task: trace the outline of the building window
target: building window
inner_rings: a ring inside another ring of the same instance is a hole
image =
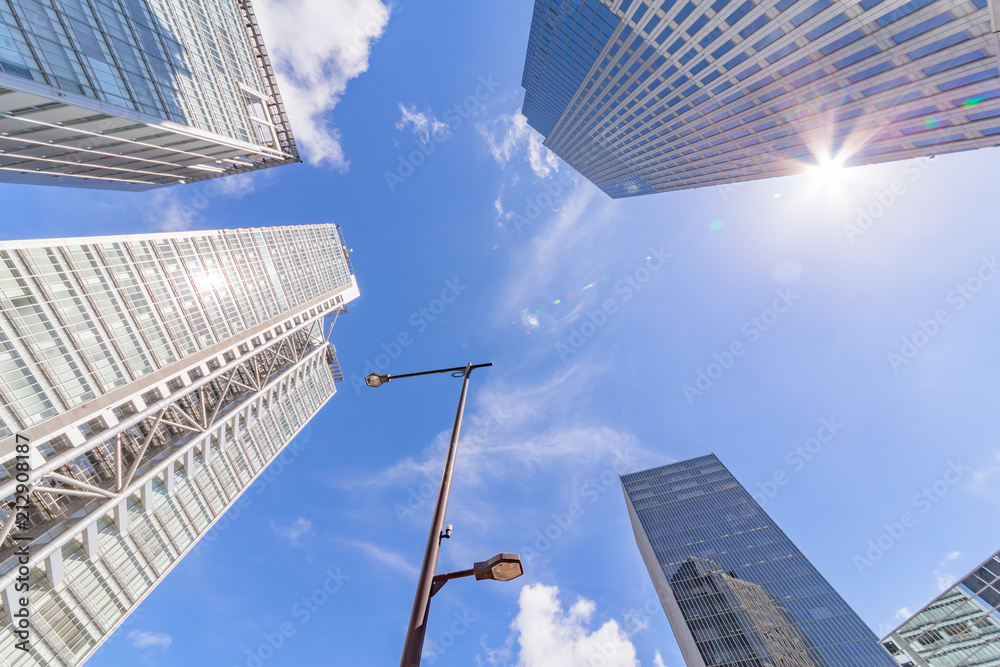
[[[249,118],[257,139],[261,144],[277,148],[277,134],[268,109],[268,99],[262,94],[241,86]]]

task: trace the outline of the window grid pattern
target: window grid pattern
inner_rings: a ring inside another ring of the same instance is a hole
[[[197,3],[174,0],[0,0],[0,71],[89,97],[121,108],[250,143],[259,143],[240,85],[260,92],[266,90],[236,2],[213,0]]]
[[[327,224],[158,235],[104,241],[98,238],[40,248],[17,242],[0,243],[0,438],[30,427],[216,344],[236,337],[249,329],[311,301],[352,285],[351,270],[336,225]]]
[[[661,595],[675,635],[691,641],[706,665],[734,667],[837,667],[844,664],[865,667],[891,666],[893,662],[869,629],[713,454],[621,477],[623,486],[634,513],[634,524],[651,546],[656,562],[646,561],[655,582],[661,572],[671,591]],[[684,625],[678,628],[670,610],[677,611]]]
[[[969,575],[939,596],[882,641],[883,646],[894,656],[900,665],[913,664],[917,660],[928,667],[982,667],[1000,665],[1000,551]]]
[[[0,181],[138,191],[166,185],[194,182],[301,161],[273,70],[250,0],[0,0]]]
[[[578,3],[570,3],[559,0],[540,0],[535,6],[522,85],[527,91],[522,110],[537,130],[546,135],[552,131],[563,111],[576,92],[620,21],[600,0],[584,0]]]
[[[81,540],[71,541],[62,551],[65,579],[53,589],[43,568],[31,570],[34,642],[28,654],[15,648],[16,639],[7,615],[0,615],[0,665],[40,665],[67,667],[82,664],[167,573],[198,541],[270,463],[282,455],[288,442],[336,392],[325,348],[320,348],[288,371],[248,408],[241,409],[206,436],[193,460],[193,470],[175,463],[172,493],[168,493],[165,477],[155,478],[150,512],[145,511],[138,496],[128,500],[128,530],[123,534],[110,517],[98,520],[99,554],[89,558]],[[205,448],[211,448],[210,463],[205,463]],[[220,449],[220,438],[226,446]]]
[[[614,198],[802,172],[803,166],[832,158],[856,165],[1000,144],[1000,73],[987,0],[863,0],[859,3],[828,0],[744,0],[629,2],[604,1],[623,19],[551,131],[544,144]],[[534,127],[533,112],[526,104],[524,112]]]

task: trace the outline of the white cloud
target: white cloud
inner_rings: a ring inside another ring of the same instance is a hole
[[[895,616],[898,620],[903,621],[907,620],[912,616],[912,612],[906,607],[902,607],[896,612]]]
[[[430,112],[417,112],[415,104],[408,108],[399,103],[401,118],[396,124],[396,128],[401,130],[412,125],[412,130],[424,144],[430,143],[432,138],[439,143],[452,136],[450,125],[438,119]]]
[[[254,172],[218,178],[194,184],[158,189],[148,194],[148,199],[141,198],[137,200],[147,221],[159,231],[182,231],[190,229],[201,219],[204,212],[220,198],[241,199],[257,190],[258,185],[268,186],[274,182],[274,177],[267,172]]]
[[[169,635],[161,633],[155,633],[143,631],[131,631],[128,636],[135,647],[139,648],[158,647],[165,650],[172,642],[173,638]]]
[[[943,592],[952,586],[957,579],[956,575],[946,571],[949,562],[956,560],[962,555],[957,551],[952,551],[946,555],[934,572],[936,582],[939,592]]]
[[[299,517],[291,524],[286,526],[275,524],[272,520],[271,525],[272,530],[277,536],[290,543],[291,546],[296,546],[301,538],[311,533],[313,529],[313,525],[311,521],[305,518]]]
[[[970,487],[972,492],[981,497],[992,502],[1000,504],[1000,452],[997,452],[994,456],[995,465],[973,472]]]
[[[256,188],[256,181],[254,177],[261,175],[254,173],[244,173],[230,176],[214,179],[206,184],[206,190],[208,195],[219,195],[236,199],[241,199],[248,194],[255,192]],[[262,174],[269,174],[269,172],[262,172]]]
[[[628,629],[629,634],[633,635],[646,629],[649,627],[649,617],[638,610],[634,609],[624,613],[624,626]]]
[[[519,111],[512,115],[502,115],[495,119],[486,123],[477,125],[477,129],[487,142],[492,156],[501,167],[506,167],[512,160],[523,152],[536,176],[543,178],[549,177],[554,172],[558,170],[559,163],[556,155],[543,145],[543,137],[527,124],[527,120]]]
[[[659,651],[656,651],[654,659],[654,667],[666,667],[666,666]]]
[[[172,190],[157,190],[151,194],[151,201],[146,208],[146,216],[158,231],[171,232],[191,229],[198,216],[198,211],[190,205],[185,203],[184,199]]]
[[[348,165],[340,141],[339,131],[329,125],[325,115],[335,107],[350,81],[367,70],[372,44],[383,34],[390,15],[389,7],[380,0],[259,0],[255,3],[265,42],[279,77],[279,86],[291,123],[293,132],[307,161],[314,165],[326,164],[344,170]]]
[[[521,323],[528,332],[538,328],[540,324],[537,314],[532,313],[527,309],[523,309],[521,313]]]
[[[519,612],[512,624],[512,641],[519,647],[515,667],[591,667],[597,663],[606,667],[639,667],[635,649],[628,637],[614,620],[608,620],[595,630],[590,630],[597,608],[593,601],[580,598],[565,612],[559,600],[557,587],[536,584],[523,587],[519,599]]]

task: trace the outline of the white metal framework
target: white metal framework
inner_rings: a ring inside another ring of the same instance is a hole
[[[0,404],[16,422],[0,443],[0,631],[0,665],[79,665],[96,649],[282,450],[335,392],[334,383],[344,379],[323,323],[358,295],[348,255],[336,225],[289,227],[0,243],[0,344]],[[12,620],[23,612],[17,577],[24,572],[16,549],[27,544],[33,643],[29,652],[19,650]],[[57,392],[49,409],[17,391],[32,384]],[[30,443],[30,454],[18,460],[13,433]],[[71,383],[90,378],[88,392],[68,392]]]

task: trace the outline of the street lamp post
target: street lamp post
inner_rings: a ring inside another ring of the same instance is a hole
[[[427,624],[431,599],[448,580],[475,575],[477,580],[488,579],[507,581],[523,574],[523,568],[519,557],[515,554],[502,553],[487,561],[476,563],[473,569],[438,575],[436,573],[442,538],[450,537],[451,527],[446,531],[444,525],[470,376],[474,369],[492,366],[492,363],[474,365],[470,363],[463,367],[451,368],[392,376],[388,374],[371,374],[365,378],[367,386],[376,387],[395,379],[450,372],[455,377],[463,377],[463,383],[438,497],[419,578],[402,656],[400,667],[419,667]]]

